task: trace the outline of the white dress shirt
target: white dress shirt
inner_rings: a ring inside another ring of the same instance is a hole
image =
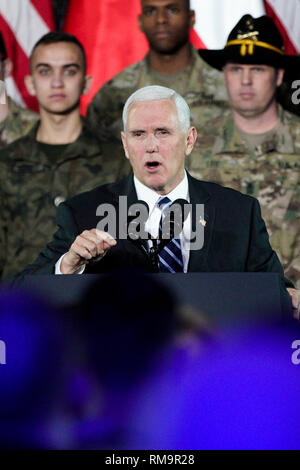
[[[156,192],[142,183],[134,176],[134,183],[138,200],[145,201],[149,208],[149,216],[145,225],[145,231],[149,233],[156,238],[158,237],[159,225],[162,213],[161,209],[157,204],[158,200],[162,196]],[[187,269],[189,260],[191,225],[190,213],[184,222],[183,229],[179,236],[181,244],[181,248],[183,261],[183,271],[187,273]],[[170,193],[163,195],[163,197],[167,197],[173,202],[178,199],[184,199],[190,202],[189,195],[188,181],[186,171],[182,180]],[[64,255],[62,255],[55,265],[55,274],[62,274],[60,270],[61,261]],[[85,269],[85,265],[83,265],[76,274],[82,274]],[[151,240],[147,243],[151,246]]]
[[[162,212],[161,208],[157,204],[158,200],[162,197],[161,195],[156,192],[142,183],[134,176],[134,183],[138,199],[147,202],[149,209],[149,216],[145,226],[145,231],[149,233],[156,238],[158,237],[159,227],[159,223],[161,218]],[[191,223],[190,214],[189,214],[183,225],[183,229],[179,236],[181,244],[181,248],[183,261],[183,271],[187,272],[189,257]],[[173,202],[178,199],[184,199],[189,201],[188,179],[185,171],[184,179],[169,193],[162,196],[163,197],[167,197]],[[151,245],[151,240],[148,244]]]

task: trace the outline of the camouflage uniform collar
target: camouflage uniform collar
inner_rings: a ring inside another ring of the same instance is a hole
[[[199,55],[197,51],[192,45],[193,44],[190,44],[191,56],[191,62],[190,62],[193,66],[197,61],[198,63],[199,57]]]
[[[73,142],[66,146],[57,160],[57,163],[64,161],[68,158],[76,158],[81,155],[88,156],[98,155],[101,147],[100,143],[95,136],[91,132],[85,123],[84,119],[82,119],[83,123],[81,132],[77,139]],[[37,131],[40,124],[40,119],[32,128],[22,139],[26,141],[23,143],[32,146],[32,151],[30,155],[30,160],[41,160],[41,151],[36,138]]]
[[[187,67],[185,67],[182,71],[187,69],[188,67],[192,65],[193,66],[195,62],[199,57],[197,51],[191,43],[190,45],[191,59]],[[149,61],[149,51],[144,57],[141,62],[144,66],[147,73],[150,73],[154,70],[150,68]],[[160,76],[159,72],[153,71],[156,73]],[[176,73],[181,73],[179,72],[178,72]]]
[[[29,132],[28,132],[24,138],[28,138],[28,139],[36,141],[36,136],[38,128],[40,124],[40,118],[34,125]]]
[[[257,146],[254,151],[252,156],[257,157],[266,153],[272,152],[285,153],[294,153],[294,146],[292,137],[289,131],[286,117],[286,113],[280,105],[278,105],[278,113],[279,123],[277,124],[276,133],[268,137],[269,131],[266,135],[266,139],[262,144]],[[223,124],[220,128],[220,133],[216,140],[212,150],[213,154],[216,154],[221,152],[236,153],[249,153],[248,145],[234,124],[232,114],[230,110],[229,110],[224,113],[224,119]]]

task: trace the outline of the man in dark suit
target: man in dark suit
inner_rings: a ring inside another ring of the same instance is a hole
[[[126,156],[130,161],[134,174],[119,182],[98,187],[91,191],[77,196],[61,204],[58,209],[58,229],[53,240],[40,255],[36,262],[25,269],[22,274],[46,273],[67,274],[99,272],[106,272],[118,268],[131,266],[149,271],[153,270],[148,250],[148,242],[137,242],[127,237],[119,237],[121,208],[120,196],[126,197],[127,202],[126,209],[139,200],[145,201],[149,207],[149,216],[145,226],[147,230],[155,239],[161,232],[165,206],[180,198],[190,203],[194,209],[198,205],[204,205],[204,217],[197,218],[194,210],[185,220],[180,235],[163,249],[159,256],[159,269],[165,272],[246,272],[276,272],[283,280],[283,271],[277,256],[270,246],[265,225],[261,217],[259,205],[256,199],[213,183],[198,181],[186,173],[184,167],[185,157],[191,153],[197,136],[196,128],[190,126],[189,109],[184,99],[172,90],[163,87],[151,86],[140,89],[130,96],[124,107],[122,140]],[[119,222],[113,237],[109,230],[102,230],[101,218],[111,208]],[[202,249],[194,249],[189,237],[200,225],[204,231],[204,242]],[[298,291],[292,290],[294,306],[298,308]],[[293,286],[285,280],[287,287]]]

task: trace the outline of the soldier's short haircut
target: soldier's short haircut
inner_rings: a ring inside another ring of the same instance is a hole
[[[53,44],[61,42],[70,43],[76,44],[82,52],[83,62],[83,69],[86,74],[86,56],[84,48],[80,41],[73,35],[65,32],[53,31],[55,32],[50,32],[41,37],[35,44],[31,52],[30,57],[30,68],[32,72],[32,59],[35,51],[38,46],[42,45],[46,45]]]
[[[183,4],[185,9],[188,11],[190,10],[190,0],[183,0]],[[141,0],[141,4],[142,4],[142,0]]]
[[[126,132],[126,127],[129,108],[133,103],[140,102],[146,102],[156,100],[168,99],[173,101],[176,107],[178,115],[179,122],[183,132],[187,132],[190,126],[190,110],[188,105],[181,95],[180,95],[172,89],[161,86],[154,85],[150,86],[147,86],[139,89],[129,96],[124,106],[122,116],[124,129]]]

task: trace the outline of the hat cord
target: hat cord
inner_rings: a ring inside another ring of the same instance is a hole
[[[267,43],[261,41],[245,40],[246,39],[242,40],[236,39],[238,40],[232,40],[227,42],[225,46],[225,48],[232,45],[241,45],[240,52],[241,55],[244,56],[247,54],[247,50],[249,55],[252,55],[254,51],[254,46],[257,46],[269,49],[278,53],[282,55],[285,53],[280,49]]]

